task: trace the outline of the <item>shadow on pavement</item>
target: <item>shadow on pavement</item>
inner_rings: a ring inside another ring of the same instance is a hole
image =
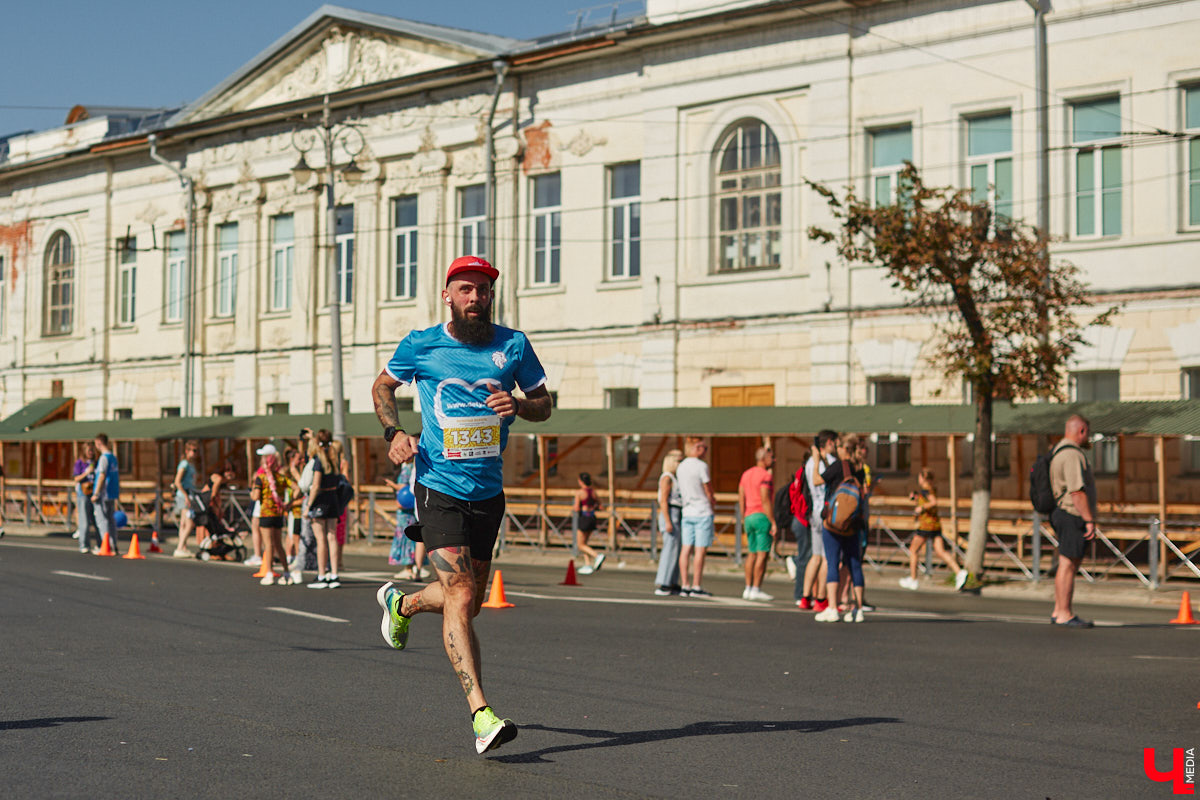
[[[901,723],[900,719],[892,717],[857,717],[839,720],[789,721],[722,721],[698,722],[675,728],[621,732],[595,729],[563,728],[534,724],[522,725],[522,730],[537,730],[581,736],[596,740],[546,748],[528,753],[499,756],[492,760],[507,763],[551,763],[545,756],[557,753],[621,746],[628,746],[690,737],[771,732],[793,732],[816,733],[839,728],[888,723]]]
[[[101,721],[113,719],[109,717],[93,716],[41,718],[22,720],[0,720],[0,730],[10,730],[57,727],[67,723]]]

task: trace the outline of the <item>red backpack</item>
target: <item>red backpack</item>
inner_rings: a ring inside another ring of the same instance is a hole
[[[806,524],[810,521],[812,504],[805,485],[804,467],[797,470],[789,487],[789,494],[793,517],[802,521]]]

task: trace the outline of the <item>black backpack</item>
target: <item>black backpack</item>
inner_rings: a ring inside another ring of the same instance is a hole
[[[794,517],[791,509],[790,484],[786,484],[775,491],[773,503],[773,507],[776,524],[779,531],[790,531],[790,527]]]
[[[1057,506],[1057,499],[1052,489],[1050,477],[1050,467],[1053,459],[1057,454],[1069,449],[1081,450],[1074,445],[1069,444],[1039,455],[1035,460],[1030,470],[1029,497],[1034,510],[1044,516],[1050,515]]]

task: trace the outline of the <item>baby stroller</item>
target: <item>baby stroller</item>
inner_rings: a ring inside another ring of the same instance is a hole
[[[247,549],[242,539],[236,532],[211,505],[211,489],[189,494],[189,504],[194,516],[194,521],[197,528],[203,527],[207,534],[200,543],[196,557],[203,561],[216,560],[242,562],[247,558]]]

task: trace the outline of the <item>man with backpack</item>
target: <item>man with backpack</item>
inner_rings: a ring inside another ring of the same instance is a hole
[[[819,477],[826,466],[836,460],[835,454],[839,441],[839,436],[835,431],[824,429],[816,435],[812,452],[804,467],[804,479],[808,486],[811,503],[809,520],[810,534],[810,557],[803,573],[803,596],[797,604],[801,610],[814,610],[818,613],[824,612],[831,601],[825,597],[825,581],[826,563],[821,519],[825,500],[825,486]],[[837,600],[835,596],[832,601],[836,607]]]
[[[1087,543],[1095,539],[1097,511],[1096,488],[1092,470],[1083,452],[1090,447],[1090,425],[1087,419],[1079,415],[1073,415],[1066,421],[1064,437],[1049,453],[1049,485],[1055,503],[1050,515],[1050,523],[1058,540],[1059,556],[1055,581],[1055,604],[1051,619],[1052,624],[1078,628],[1090,628],[1094,624],[1077,616],[1072,607],[1076,573],[1080,567]],[[1037,506],[1039,493],[1031,485],[1031,497]]]

